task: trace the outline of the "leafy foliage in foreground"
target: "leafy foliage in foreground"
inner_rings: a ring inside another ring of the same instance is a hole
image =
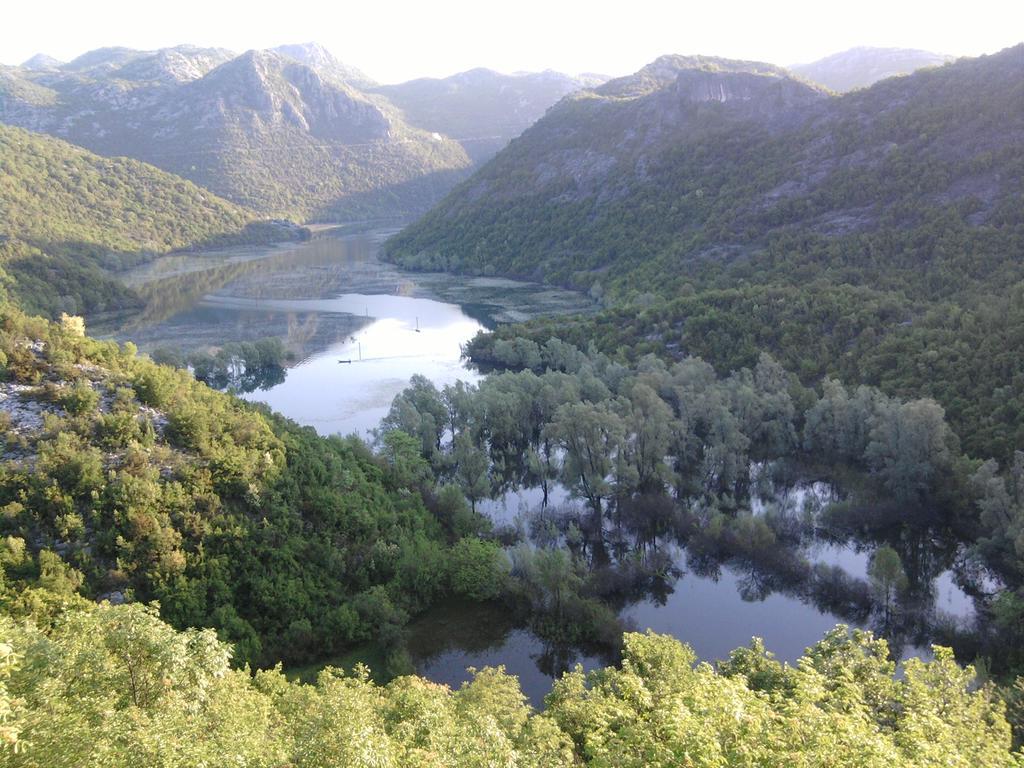
[[[229,668],[230,648],[208,631],[176,632],[143,605],[59,609],[43,623],[0,618],[2,758],[10,766],[180,766],[209,765],[325,767],[394,766],[794,766],[1015,766],[1021,759],[1012,753],[1003,704],[988,685],[974,691],[971,673],[958,667],[947,650],[938,649],[932,662],[910,661],[897,679],[884,642],[837,627],[792,667],[777,663],[758,642],[736,652],[716,671],[674,639],[652,634],[627,634],[622,668],[570,673],[554,685],[542,715],[530,710],[516,680],[499,668],[482,670],[457,692],[416,677],[402,677],[381,688],[359,672],[352,676],[325,669],[314,686],[288,682],[279,669],[251,673]]]

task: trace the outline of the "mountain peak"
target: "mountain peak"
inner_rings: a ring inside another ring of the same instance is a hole
[[[96,68],[113,69],[123,65],[136,58],[146,55],[141,51],[125,47],[103,47],[89,51],[77,57],[67,64],[63,65],[62,69],[75,72],[82,72]]]
[[[217,48],[202,48],[186,45],[158,50],[152,53],[142,54],[116,69],[114,75],[120,79],[142,82],[184,83],[199,79],[218,66],[230,60],[235,55],[229,50]]]
[[[336,58],[332,53],[319,43],[314,42],[280,45],[268,50],[307,66],[323,76],[360,88],[372,87],[377,84],[370,77],[357,68],[345,64]]]
[[[695,74],[720,76],[737,75],[752,76],[777,80],[793,79],[791,74],[783,68],[763,62],[736,60],[710,56],[669,54],[661,56],[632,75],[613,79],[594,90],[600,95],[618,98],[635,98],[663,89],[676,82],[685,74]]]
[[[298,61],[314,68],[328,66],[333,66],[339,63],[332,53],[319,43],[313,42],[281,45],[270,49],[275,52]]]
[[[38,53],[19,65],[24,69],[35,70],[39,71],[59,69],[63,64],[60,60],[43,53]]]

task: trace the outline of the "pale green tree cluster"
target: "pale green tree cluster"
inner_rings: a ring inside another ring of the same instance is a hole
[[[420,375],[396,398],[382,426],[382,439],[398,430],[419,441],[421,453],[439,479],[457,484],[472,504],[519,487],[541,487],[546,497],[553,483],[560,482],[599,515],[615,499],[672,492],[679,500],[705,500],[723,508],[734,508],[750,482],[750,463],[806,453],[817,461],[849,464],[873,472],[893,499],[905,504],[923,504],[933,497],[959,460],[958,442],[946,424],[942,408],[930,400],[899,401],[864,385],[851,391],[835,380],[825,380],[821,397],[799,385],[772,357],[762,353],[754,369],[740,369],[724,379],[700,358],[687,358],[670,366],[650,355],[630,370],[595,351],[587,354],[554,338],[542,348],[527,340],[502,340],[507,352],[528,358],[524,371],[493,374],[475,387],[460,383],[438,390]]]
[[[829,460],[862,465],[874,472],[896,500],[907,503],[925,502],[947,478],[959,457],[958,441],[947,424],[943,408],[930,398],[904,402],[889,398],[876,390],[862,385],[851,391],[835,380],[826,380],[823,386],[823,395],[807,412],[804,433],[804,447],[815,456]]]
[[[350,677],[333,670],[323,672],[315,686],[289,682],[279,669],[255,673],[229,667],[231,649],[208,630],[177,631],[158,619],[155,610],[136,604],[69,611],[47,632],[32,624],[0,619],[1,648],[21,657],[18,665],[5,664],[6,691],[0,692],[4,735],[0,764],[38,768],[82,767],[291,766],[298,768],[417,766],[554,766],[571,764],[571,743],[550,719],[534,717],[515,679],[498,669],[485,669],[457,693],[417,677],[400,678],[384,688],[373,683],[364,670]]]
[[[972,475],[971,482],[977,498],[981,522],[989,533],[989,537],[981,542],[982,546],[996,550],[1018,568],[1024,559],[1024,451],[1016,451],[1012,461],[1002,474],[996,460],[987,461]]]
[[[796,447],[796,409],[790,393],[793,383],[775,361],[765,354],[753,370],[744,369],[722,380],[707,363],[691,358],[669,367],[653,357],[644,358],[634,371],[595,353],[589,356],[554,338],[542,349],[530,350],[547,369],[542,375],[528,370],[489,376],[476,388],[459,382],[440,391],[420,375],[395,400],[381,427],[382,441],[398,430],[419,441],[422,454],[440,479],[455,483],[475,507],[480,500],[519,487],[541,487],[546,494],[556,480],[585,501],[594,512],[602,513],[611,498],[642,494],[657,495],[673,489],[679,498],[707,495],[729,499],[746,480],[751,459],[785,455]]]
[[[160,621],[154,609],[138,605],[106,605],[69,609],[46,626],[0,618],[0,764],[34,768],[219,766],[321,768],[386,768],[404,766],[506,766],[510,768],[573,766],[815,766],[954,767],[1021,766],[1021,757],[1012,753],[1003,707],[989,686],[975,687],[971,673],[958,667],[947,650],[937,649],[933,662],[910,661],[898,677],[883,641],[838,627],[794,666],[778,664],[758,642],[736,652],[715,671],[672,637],[626,634],[622,667],[570,673],[555,683],[540,714],[529,707],[516,679],[499,668],[481,670],[457,692],[412,675],[378,686],[361,667],[352,676],[325,669],[314,686],[290,681],[277,669],[253,673],[229,667],[230,649],[208,630],[177,631]]]
[[[717,671],[707,664],[696,664],[693,652],[673,639],[648,633],[626,635],[622,667],[567,674],[553,686],[546,711],[572,738],[585,765],[619,768],[669,766],[823,766],[859,768],[909,766],[1019,766],[1021,757],[1009,754],[1010,735],[1001,703],[990,688],[971,691],[972,674],[958,667],[948,650],[937,648],[934,661],[910,660],[900,678],[895,678],[885,642],[839,627],[809,651],[795,666],[782,665],[766,654],[759,642],[735,652]]]

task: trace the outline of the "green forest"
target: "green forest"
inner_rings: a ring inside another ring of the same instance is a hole
[[[629,133],[638,122],[658,124],[668,99],[654,69],[566,99],[425,217],[390,240],[385,252],[405,268],[526,277],[589,291],[596,313],[506,325],[475,337],[462,352],[488,375],[440,387],[417,375],[395,399],[372,438],[326,436],[217,388],[248,389],[285,374],[289,351],[277,337],[223,345],[218,351],[144,356],[133,344],[91,339],[88,323],[111,312],[174,312],[119,283],[116,272],[170,251],[311,236],[295,224],[269,220],[138,161],[101,158],[52,138],[0,126],[0,441],[0,766],[47,766],[694,766],[1024,766],[1024,750],[1024,224],[1021,47],[836,97],[789,80],[783,71],[700,59],[697,69],[755,94],[735,108],[746,111],[765,85],[777,106],[760,126],[723,100],[683,114],[684,135]],[[680,576],[659,543],[684,545],[691,572],[715,579],[725,564],[744,568],[744,600],[793,593],[839,623],[792,661],[779,661],[757,637],[713,664],[672,636],[628,627],[621,607]],[[416,675],[408,644],[409,625],[448,600],[503,612],[555,650],[593,650],[600,666],[560,666],[539,708],[503,665],[476,669],[457,690]],[[752,509],[761,486],[810,478],[845,490],[815,514]],[[806,559],[799,546],[829,536],[869,551],[865,580]],[[931,583],[946,570],[980,609],[970,628],[935,616]],[[545,503],[535,516],[500,524],[481,508],[519,489],[540,489]],[[547,150],[568,158],[577,174],[539,181]],[[612,156],[612,163],[579,161],[577,142]],[[580,503],[570,511],[547,503],[560,491]],[[786,181],[814,176],[816,184],[793,191]],[[290,207],[291,191],[264,190]]]
[[[517,550],[510,570],[496,536],[472,506],[497,487],[532,481],[529,472],[573,483],[594,514],[630,514],[622,498],[670,490],[719,532],[714,543],[768,552],[771,533],[733,510],[748,459],[807,449],[820,458],[864,467],[909,517],[922,503],[952,510],[952,524],[981,531],[978,553],[1014,577],[1023,457],[1010,467],[967,461],[934,401],[894,401],[874,390],[830,383],[820,399],[765,354],[754,368],[723,378],[694,358],[671,367],[650,356],[633,369],[557,341],[546,346],[547,373],[508,373],[441,392],[418,380],[394,402],[375,452],[353,439],[323,438],[109,342],[91,341],[72,317],[55,324],[6,308],[0,338],[8,387],[41,422],[41,430],[25,432],[26,417],[9,424],[2,477],[3,729],[5,760],[12,765],[192,765],[231,759],[243,765],[643,765],[940,764],[952,754],[965,765],[1014,765],[1008,716],[1019,706],[1014,688],[977,683],[943,650],[930,662],[909,661],[898,676],[884,640],[838,627],[794,665],[780,664],[756,642],[713,668],[669,636],[626,634],[617,667],[568,674],[554,685],[540,714],[527,705],[515,679],[489,668],[457,692],[402,673],[401,629],[408,618],[442,595],[507,602],[548,632],[599,632],[608,612],[561,549]],[[366,668],[324,670],[313,685],[290,681],[279,667],[372,638],[385,645],[391,637],[388,684],[376,683]],[[1014,595],[1006,593],[998,652],[1017,647]],[[899,590],[900,557],[874,569],[880,588]],[[695,517],[653,519],[647,509],[644,525],[694,525]],[[959,493],[976,501],[968,518],[956,520]]]
[[[284,222],[268,221],[187,181],[140,162],[123,158],[103,158],[60,140],[0,124],[0,262],[8,295],[27,311],[55,317],[62,313],[95,315],[99,313],[141,309],[143,301],[114,277],[115,273],[170,251],[291,239],[300,236],[299,229]]]

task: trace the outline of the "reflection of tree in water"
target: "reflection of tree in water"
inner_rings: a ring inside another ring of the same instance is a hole
[[[900,658],[908,647],[925,648],[938,640],[949,641],[957,620],[937,609],[937,579],[952,568],[961,581],[960,547],[952,532],[934,523],[942,517],[931,510],[918,516],[929,525],[916,525],[909,515],[893,516],[890,505],[881,502],[882,514],[870,504],[851,504],[834,484],[782,477],[767,485],[764,479],[750,483],[753,490],[774,495],[753,505],[759,512],[751,514],[750,498],[740,500],[738,511],[725,514],[682,504],[664,494],[614,499],[599,515],[581,504],[537,509],[530,515],[527,528],[536,547],[563,546],[586,572],[578,588],[582,596],[597,598],[618,612],[643,601],[663,606],[686,570],[696,577],[717,580],[726,566],[735,574],[741,599],[759,602],[777,593],[809,604],[845,623],[869,628],[889,640],[894,658]],[[840,546],[870,560],[865,575],[855,575],[838,565],[812,561],[813,547],[818,542]],[[553,651],[555,658],[572,654],[562,646]],[[830,515],[830,503],[842,511]]]
[[[302,315],[298,313],[289,313],[287,320],[287,330],[285,343],[289,350],[293,350],[296,356],[300,359],[308,354],[310,343],[316,338],[320,323],[320,315],[316,313],[310,313],[301,320]]]
[[[562,643],[542,642],[542,650],[538,653],[531,656],[541,674],[557,679],[567,672],[572,670],[582,657],[587,656],[597,657],[603,666],[618,664],[621,659],[617,648],[610,651],[607,647],[594,647],[574,646]]]
[[[410,628],[407,639],[409,649],[421,663],[428,663],[442,654],[455,650],[476,654],[499,650],[507,643],[510,633],[516,630],[517,623],[507,610],[493,605],[452,601],[438,606]]]

